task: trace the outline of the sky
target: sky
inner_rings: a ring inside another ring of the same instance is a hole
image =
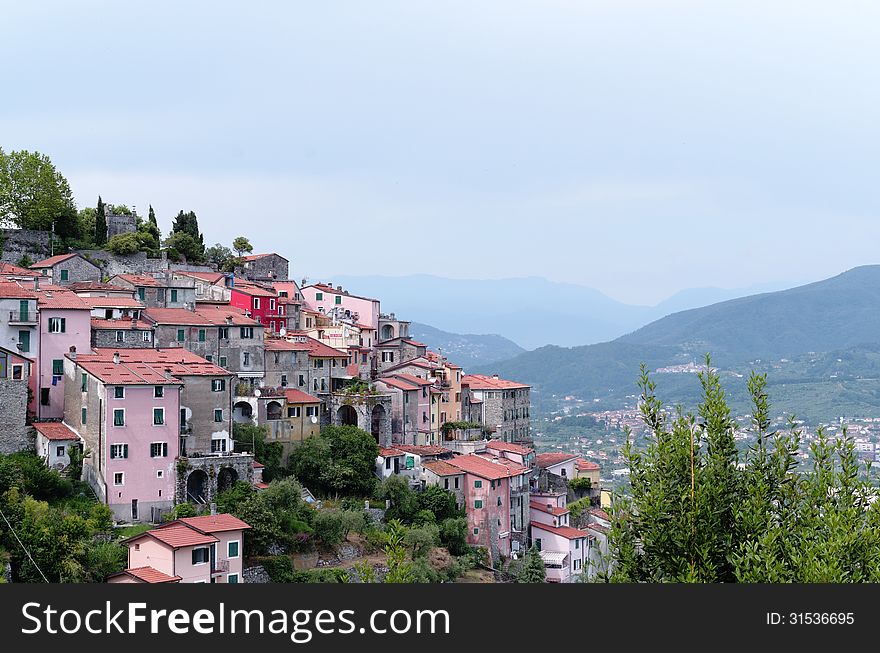
[[[0,23],[0,147],[45,152],[69,180],[80,208],[103,200],[154,209],[165,232],[179,209],[196,211],[208,245],[246,234],[258,251],[278,251],[291,260],[291,276],[318,279],[338,274],[430,274],[461,278],[541,277],[593,287],[624,303],[654,304],[684,288],[711,286],[730,288],[819,280],[860,264],[880,263],[880,197],[877,193],[880,5],[872,2],[541,0],[258,2],[7,2]]]

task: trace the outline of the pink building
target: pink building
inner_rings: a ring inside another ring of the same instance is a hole
[[[64,413],[64,358],[72,346],[79,352],[88,352],[90,347],[91,329],[90,316],[91,306],[69,289],[59,286],[43,285],[36,293],[39,312],[39,334],[37,362],[38,366],[37,377],[38,395],[34,411],[38,420],[61,419]]]
[[[362,342],[363,346],[372,347],[379,327],[380,301],[376,299],[353,295],[338,285],[335,289],[332,285],[324,284],[302,285],[300,292],[306,307],[311,310],[326,314],[333,309],[341,309],[344,313],[356,320],[359,327],[368,332],[366,336],[369,341]]]
[[[521,445],[500,440],[489,440],[486,444],[486,453],[500,458],[504,458],[512,461],[524,467],[531,468],[535,466],[535,452],[532,448]]]
[[[101,356],[70,353],[65,360],[65,403],[64,422],[78,433],[91,453],[83,464],[83,478],[113,511],[116,519],[124,521],[158,521],[160,514],[174,505],[176,485],[176,459],[179,453],[181,381],[156,367],[142,362],[125,361],[116,355],[109,361]]]
[[[544,562],[548,582],[573,582],[590,567],[590,553],[593,537],[589,532],[571,527],[569,510],[551,501],[544,503],[540,500],[535,500],[530,503],[531,520],[530,528],[532,543],[539,551]]]
[[[544,469],[548,472],[557,476],[570,480],[576,478],[576,463],[578,456],[571,454],[559,452],[550,452],[536,455],[536,463],[538,467]]]
[[[129,548],[127,569],[108,578],[109,583],[170,582],[195,583],[229,583],[234,584],[242,582],[242,568],[244,531],[250,528],[248,524],[229,514],[213,515],[178,519],[124,541]]]

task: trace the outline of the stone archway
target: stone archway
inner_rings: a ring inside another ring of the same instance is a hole
[[[393,339],[395,337],[394,332],[394,328],[391,324],[386,324],[382,326],[381,335],[381,340],[384,341]]]
[[[339,423],[343,426],[358,426],[358,414],[354,407],[347,405],[342,405],[337,412],[337,418]]]
[[[237,471],[231,467],[224,467],[218,472],[217,483],[217,489],[218,493],[231,489],[234,484],[238,481],[239,477]]]
[[[384,422],[387,416],[387,413],[385,409],[381,404],[376,404],[371,411],[371,433],[378,444],[381,444],[381,438],[383,431]]]
[[[266,420],[280,420],[282,417],[282,407],[280,402],[274,400],[267,403],[266,410]]]
[[[245,423],[251,423],[252,421],[253,409],[249,402],[242,401],[234,403],[233,410],[233,421],[240,424]]]
[[[186,484],[187,502],[199,504],[207,503],[208,494],[210,489],[209,484],[209,479],[207,474],[204,470],[196,469],[188,476]]]

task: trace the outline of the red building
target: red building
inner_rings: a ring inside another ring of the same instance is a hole
[[[278,294],[274,289],[238,278],[229,280],[230,298],[230,304],[245,311],[247,315],[260,322],[269,332],[278,333],[282,327],[287,327],[286,320],[286,308],[287,302],[281,302]]]

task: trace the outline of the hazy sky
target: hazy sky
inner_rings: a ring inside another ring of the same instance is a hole
[[[290,258],[292,276],[432,273],[445,276],[489,278],[534,275],[589,285],[625,302],[654,303],[682,288],[820,279],[856,265],[880,262],[880,198],[878,194],[880,7],[876,2],[705,2],[581,0],[274,2],[32,2],[4,2],[0,27],[0,147],[46,152],[69,179],[80,207],[104,201],[155,208],[164,232],[179,209],[195,210],[209,244],[246,233],[258,250],[277,250]]]

